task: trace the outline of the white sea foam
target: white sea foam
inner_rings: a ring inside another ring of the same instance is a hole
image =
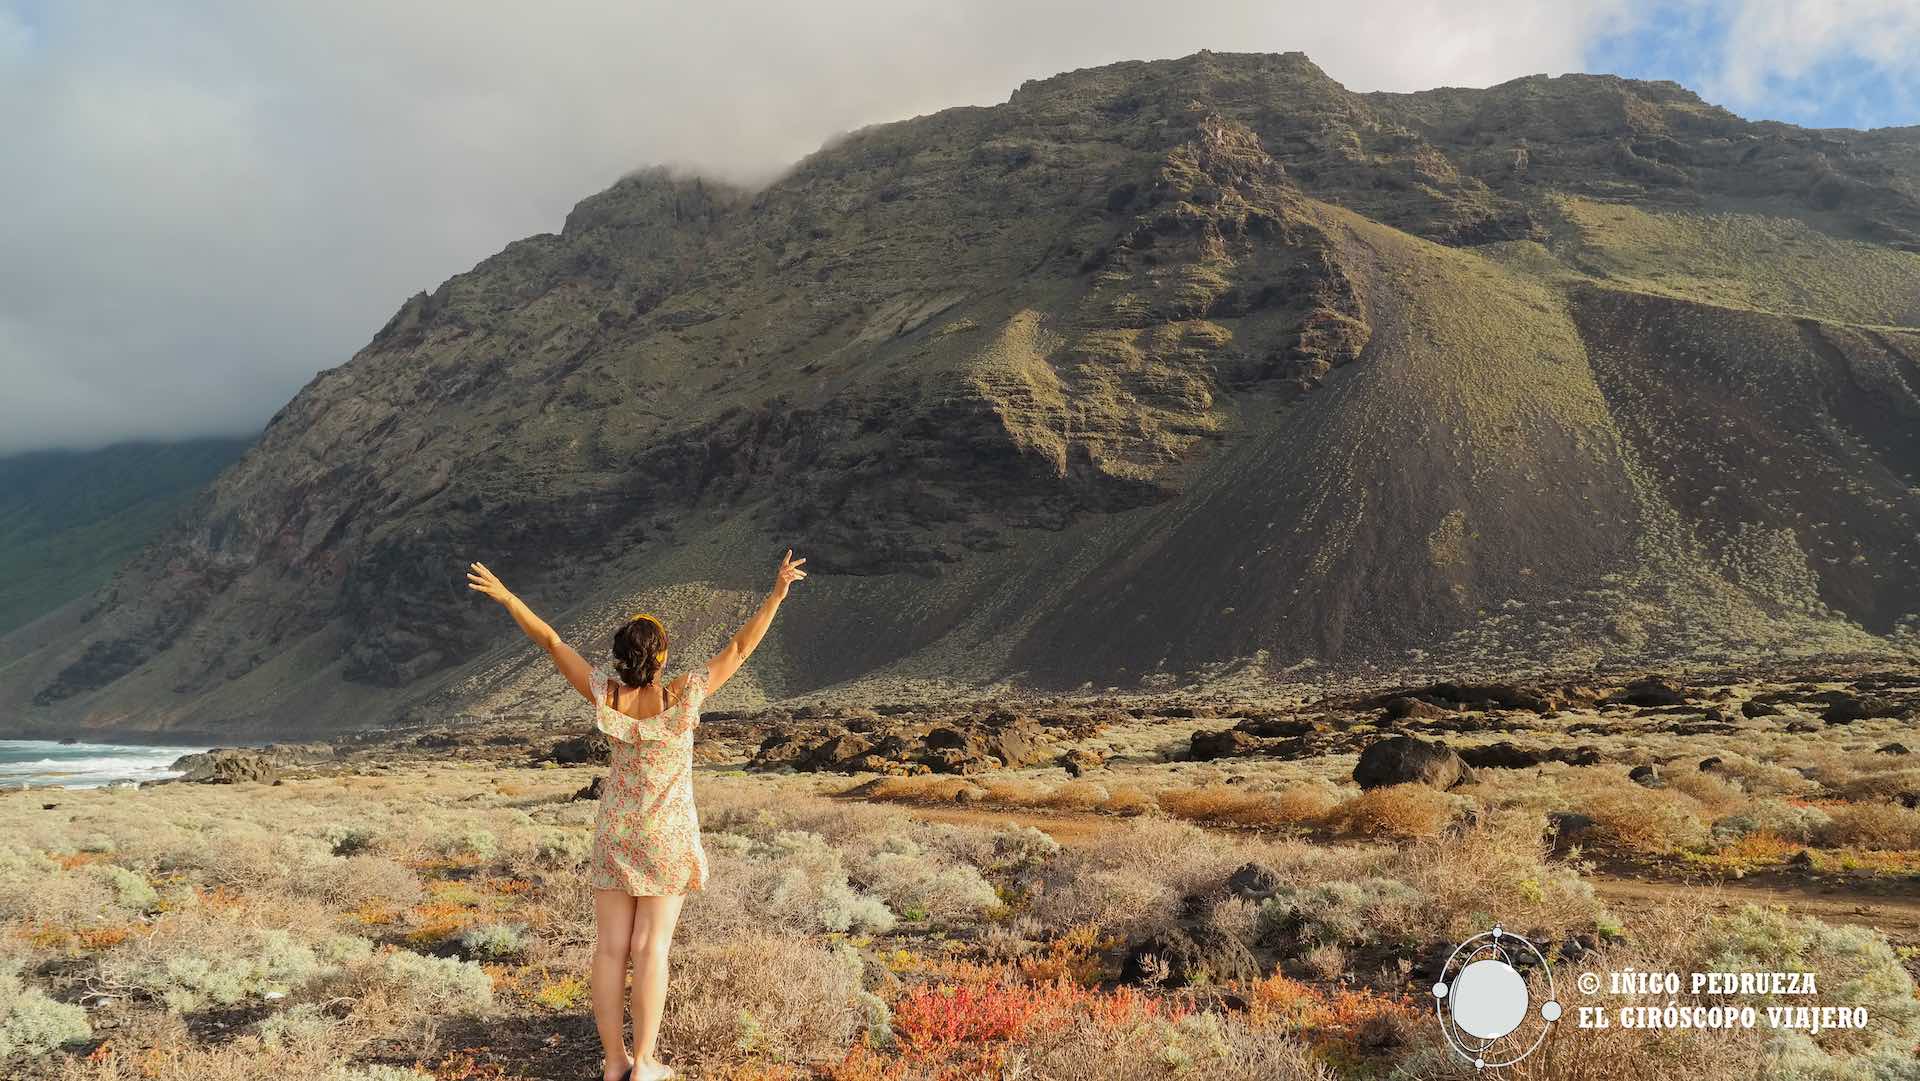
[[[0,788],[33,787],[98,787],[112,784],[164,779],[180,775],[170,767],[179,757],[205,748],[85,743],[67,744],[44,740],[0,740]]]

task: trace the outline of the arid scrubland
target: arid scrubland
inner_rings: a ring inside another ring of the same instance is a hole
[[[1858,787],[1861,803],[1820,808],[1780,771],[1758,762],[1609,803],[1624,781],[1594,766],[1440,792],[1399,786],[1363,792],[1322,779],[1291,785],[887,778],[870,795],[931,800],[938,786],[975,785],[986,807],[1114,813],[1065,845],[1025,823],[922,821],[915,809],[829,798],[844,778],[756,777],[705,770],[699,786],[713,880],[684,910],[662,1049],[684,1077],[734,1079],[1084,1078],[1433,1078],[1472,1075],[1442,1047],[1423,983],[1435,952],[1500,921],[1541,941],[1561,971],[1740,969],[1819,971],[1818,1004],[1867,1006],[1870,1028],[1819,1033],[1588,1031],[1563,1023],[1521,1077],[1909,1078],[1920,1010],[1904,958],[1879,934],[1764,908],[1713,910],[1686,901],[1610,912],[1577,852],[1555,854],[1546,808],[1572,805],[1592,817],[1594,842],[1715,857],[1758,836],[1865,855],[1913,847],[1903,807],[1871,801],[1888,779],[1834,762],[1836,782]],[[587,1076],[597,1061],[584,980],[593,931],[584,867],[594,803],[572,798],[593,771],[416,760],[373,771],[292,776],[280,782],[0,795],[0,1045],[12,1075],[48,1081],[314,1077],[336,1081]]]

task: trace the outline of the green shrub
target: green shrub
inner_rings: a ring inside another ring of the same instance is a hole
[[[999,905],[1000,900],[993,886],[974,867],[963,864],[947,865],[928,855],[883,851],[869,861],[864,875],[868,889],[884,899],[896,911],[917,910],[938,921],[976,919]]]
[[[344,857],[364,852],[374,847],[378,836],[372,828],[364,826],[353,826],[336,824],[328,827],[323,836],[324,841],[331,846],[334,855]]]
[[[311,947],[299,942],[284,930],[247,930],[205,952],[192,948],[171,953],[148,952],[125,958],[110,957],[101,966],[110,979],[160,1000],[173,1012],[188,1012],[214,1005],[233,1005],[275,994],[285,994],[312,979],[331,973],[337,967],[323,962]]]
[[[301,1003],[261,1021],[255,1030],[264,1047],[274,1048],[322,1045],[331,1039],[338,1025],[337,1021],[325,1012],[321,1006],[313,1003]]]
[[[375,943],[363,937],[347,934],[335,934],[320,942],[315,954],[324,962],[330,965],[343,966],[364,961],[372,956]]]
[[[369,1065],[354,1067],[346,1066],[338,1067],[323,1076],[323,1081],[432,1081],[432,1075],[412,1069],[382,1065]],[[549,767],[555,764],[547,763]]]
[[[378,975],[386,982],[417,1000],[442,1010],[475,1012],[484,1010],[492,1005],[492,983],[486,973],[476,964],[456,958],[435,958],[400,949],[384,956],[379,961]]]
[[[524,928],[516,925],[494,924],[470,928],[460,938],[460,945],[467,956],[496,960],[517,956],[525,950]]]
[[[1858,1053],[1889,1047],[1910,1049],[1920,1038],[1920,1000],[1915,999],[1915,984],[1882,934],[1860,927],[1830,925],[1816,919],[1791,916],[1782,910],[1749,905],[1734,914],[1713,919],[1704,931],[1699,948],[1702,956],[1694,968],[1699,971],[1800,971],[1816,973],[1818,996],[1786,995],[1765,1000],[1775,1005],[1830,1005],[1866,1008],[1872,1024],[1865,1030],[1827,1029],[1812,1039],[1824,1051]]]
[[[25,987],[18,976],[19,962],[0,961],[0,1059],[38,1056],[63,1045],[91,1039],[92,1032],[84,1008],[54,1001],[38,989]]]
[[[1031,826],[1020,826],[996,832],[993,837],[994,849],[994,865],[988,870],[1003,871],[1022,870],[1042,864],[1059,853],[1060,845],[1047,833]]]
[[[160,903],[159,895],[144,876],[112,864],[95,864],[88,869],[113,890],[117,903],[122,907],[135,912],[145,913],[154,911]]]
[[[1382,930],[1403,924],[1399,916],[1425,900],[1417,889],[1395,879],[1371,878],[1351,881],[1337,880],[1302,886],[1284,886],[1260,906],[1259,921],[1262,937],[1292,935],[1305,948],[1333,945],[1362,945],[1380,940]]]
[[[535,846],[535,859],[541,865],[563,870],[577,867],[586,862],[591,853],[592,841],[591,834],[582,830],[554,828],[548,827],[541,832]]]
[[[443,837],[438,842],[437,849],[441,855],[448,857],[465,857],[483,861],[492,859],[498,853],[498,840],[491,831],[476,828]]]
[[[802,924],[805,930],[886,932],[895,927],[895,916],[881,899],[859,893],[849,882],[841,854],[817,834],[798,830],[782,830],[765,839],[751,838],[743,854],[754,872],[746,890],[775,919],[789,919]]]
[[[1759,799],[1741,811],[1715,820],[1711,827],[1714,841],[1720,844],[1730,844],[1752,834],[1762,833],[1801,843],[1812,843],[1831,823],[1831,816],[1818,807],[1798,806],[1776,799]]]

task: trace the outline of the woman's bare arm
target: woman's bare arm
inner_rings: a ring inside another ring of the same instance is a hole
[[[471,564],[467,576],[470,588],[483,593],[505,607],[528,638],[547,652],[558,670],[577,691],[590,702],[594,701],[591,668],[577,652],[483,565],[477,562]]]
[[[758,646],[770,625],[791,584],[807,576],[800,568],[806,559],[793,560],[790,548],[782,559],[774,586],[753,615],[728,643],[708,661],[709,675],[707,693],[716,692],[739,668]]]

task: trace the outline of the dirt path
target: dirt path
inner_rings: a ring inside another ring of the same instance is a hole
[[[1600,897],[1622,911],[1675,900],[1728,911],[1749,904],[1785,906],[1792,914],[1816,917],[1828,923],[1857,925],[1880,931],[1896,945],[1920,945],[1920,893],[1907,881],[1865,879],[1844,884],[1797,880],[1703,882],[1656,876],[1648,872],[1601,867],[1586,876]],[[1090,813],[1057,812],[1027,808],[936,805],[887,802],[874,805],[894,808],[923,821],[988,826],[1027,825],[1044,831],[1065,847],[1091,844],[1124,820]]]

